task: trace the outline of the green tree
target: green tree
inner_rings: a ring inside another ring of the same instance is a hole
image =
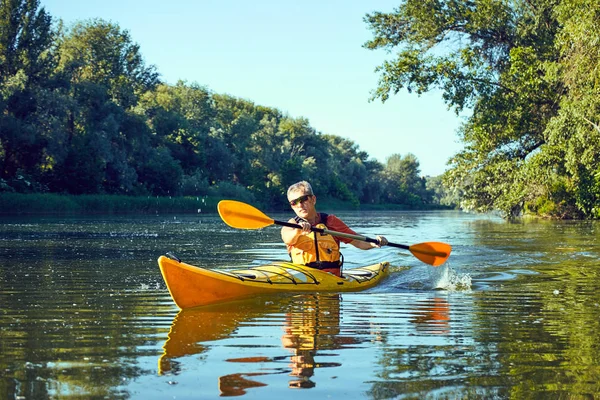
[[[285,192],[281,179],[281,168],[283,164],[288,157],[285,136],[279,129],[279,124],[283,117],[281,113],[275,109],[268,109],[259,114],[263,116],[259,122],[259,127],[252,135],[251,142],[248,150],[249,168],[249,172],[247,185],[251,189],[264,201],[270,204],[277,204],[281,203]]]
[[[52,28],[52,18],[40,4],[39,0],[0,0],[0,85],[4,86],[6,82],[16,79],[19,73],[26,77],[29,84],[34,84],[47,79],[52,70],[54,61],[52,54],[52,47],[54,38]]]
[[[139,188],[137,171],[133,155],[141,156],[144,150],[149,150],[147,136],[151,133],[140,124],[134,108],[143,94],[157,85],[158,79],[153,66],[145,67],[138,45],[134,44],[126,31],[122,31],[117,25],[98,20],[77,23],[64,33],[58,42],[60,59],[56,71],[56,76],[62,83],[72,100],[66,123],[67,138],[64,143],[68,155],[62,164],[55,165],[51,187],[56,191],[67,191],[73,193],[130,193]],[[86,172],[76,177],[78,168]],[[83,167],[81,161],[90,164]]]
[[[112,101],[125,109],[135,106],[139,97],[145,92],[154,88],[159,82],[155,67],[145,65],[139,45],[133,42],[128,31],[120,29],[118,25],[98,19],[94,19],[77,23],[68,30],[60,42],[60,59],[59,70],[67,73],[72,82],[76,84],[82,82],[94,83],[106,88]]]
[[[366,181],[363,190],[363,194],[360,199],[360,203],[373,204],[377,204],[381,202],[384,191],[383,177],[382,172],[384,167],[378,160],[371,159],[364,162],[367,172]]]
[[[329,155],[327,162],[329,166],[328,170],[331,171],[331,175],[336,177],[335,184],[336,191],[340,192],[340,184],[344,189],[340,193],[347,193],[341,196],[341,198],[350,197],[345,200],[351,200],[357,203],[363,195],[367,181],[368,172],[366,162],[368,158],[368,153],[359,150],[358,145],[352,141],[335,135],[325,135],[326,140],[328,141]]]
[[[260,129],[260,121],[261,117],[257,112],[257,108],[252,102],[227,95],[213,95],[215,101],[216,113],[216,129],[213,133],[217,138],[221,140],[230,153],[232,162],[231,168],[231,179],[235,182],[241,183],[249,180],[252,174],[249,170],[250,162],[250,154],[247,150],[252,146],[251,141],[255,132]]]
[[[556,45],[562,55],[551,71],[562,83],[559,114],[552,120],[546,132],[548,144],[546,151],[539,157],[539,162],[547,171],[546,190],[541,192],[541,199],[555,204],[549,211],[549,215],[571,217],[580,215],[589,218],[600,218],[600,128],[600,71],[597,67],[600,63],[600,3],[592,0],[562,0],[554,11],[561,28],[556,38]]]
[[[208,176],[204,171],[207,163],[207,150],[209,133],[214,122],[215,110],[211,94],[207,89],[196,84],[189,85],[182,81],[173,86],[163,84],[159,85],[155,90],[147,92],[143,97],[137,110],[145,116],[154,133],[171,152],[174,159],[178,160],[185,174],[192,175],[199,173]]]
[[[426,187],[428,191],[432,194],[432,203],[446,206],[455,207],[459,205],[460,201],[460,197],[459,193],[454,192],[445,187],[443,183],[443,176],[442,175],[438,176],[432,177],[427,177],[426,182]]]
[[[43,127],[49,127],[48,121],[44,121],[45,108],[49,106],[44,101],[52,101],[52,95],[48,80],[54,65],[53,41],[54,33],[51,27],[51,18],[36,0],[1,0],[0,7],[0,178],[11,182],[23,175],[39,180],[40,167],[48,156],[45,151],[47,136]],[[45,124],[40,128],[39,123]]]
[[[550,72],[559,55],[554,42],[559,26],[553,12],[559,0],[504,1],[490,0],[464,1],[446,0],[405,0],[393,13],[370,13],[365,19],[374,33],[374,38],[365,45],[369,49],[398,49],[397,58],[384,63],[379,69],[381,77],[373,97],[385,100],[391,95],[403,89],[420,94],[435,88],[442,89],[444,101],[459,113],[467,108],[473,111],[471,116],[460,130],[465,147],[452,161],[451,169],[446,176],[447,182],[465,193],[462,207],[484,211],[500,208],[507,215],[518,215],[533,194],[528,188],[541,185],[530,162],[547,142],[545,130],[550,120],[557,114],[560,94],[563,90],[560,80]]]
[[[0,189],[5,190],[66,192],[77,194],[105,193],[169,195],[218,193],[248,199],[257,199],[271,205],[285,205],[285,191],[290,184],[302,179],[310,180],[319,194],[354,202],[363,201],[374,203],[385,199],[383,165],[372,159],[353,142],[337,135],[325,135],[315,130],[306,118],[293,118],[274,108],[259,106],[248,100],[213,93],[201,86],[180,81],[175,85],[161,84],[154,66],[145,65],[138,45],[133,42],[128,32],[116,24],[97,19],[78,22],[67,29],[60,24],[53,31],[50,17],[36,0],[0,0],[0,168]],[[401,183],[418,198],[418,179],[411,183]]]
[[[183,171],[178,161],[173,158],[169,150],[164,147],[158,147],[147,154],[145,159],[141,161],[138,169],[139,179],[144,185],[153,195],[164,196],[170,196],[177,195],[179,191],[181,181],[183,177]]]
[[[410,153],[403,157],[398,154],[393,154],[387,158],[385,167],[383,174],[385,185],[385,196],[387,201],[391,203],[401,204],[405,204],[413,206],[430,202],[432,196],[425,190],[425,181],[420,176],[420,166],[418,160],[414,155]]]

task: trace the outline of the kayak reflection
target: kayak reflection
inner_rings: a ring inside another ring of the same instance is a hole
[[[237,329],[240,323],[257,317],[269,311],[265,306],[264,299],[257,298],[244,301],[239,301],[224,303],[197,308],[180,310],[174,318],[166,341],[163,347],[164,353],[159,360],[159,374],[171,373],[176,374],[180,372],[179,363],[176,359],[184,356],[204,353],[208,348],[201,343],[227,338]]]
[[[257,380],[262,375],[286,374],[291,377],[288,381],[289,388],[310,388],[315,386],[314,378],[316,369],[342,366],[337,362],[326,362],[324,358],[338,356],[327,351],[341,348],[360,342],[353,337],[340,335],[340,294],[303,294],[266,299],[262,298],[221,304],[193,309],[181,310],[174,319],[167,340],[163,346],[164,352],[158,363],[159,374],[178,374],[182,372],[180,357],[207,352],[210,345],[205,342],[216,341],[230,337],[244,324],[267,315],[279,315],[283,332],[281,339],[282,348],[292,353],[268,357],[263,356],[232,358],[223,361],[234,363],[261,364],[257,372],[234,373],[218,377],[221,396],[234,396],[244,394],[246,389],[268,385]],[[274,368],[265,368],[265,363],[273,363]],[[285,367],[281,367],[279,363],[285,363]]]

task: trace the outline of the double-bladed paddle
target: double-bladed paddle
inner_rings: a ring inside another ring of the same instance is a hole
[[[288,222],[274,220],[266,215],[261,211],[250,205],[242,202],[231,200],[221,200],[218,205],[218,211],[223,221],[228,225],[234,228],[243,229],[260,229],[274,224],[299,229],[303,229],[300,225]],[[416,244],[410,246],[388,242],[388,246],[409,250],[416,258],[424,262],[433,266],[439,266],[446,262],[451,252],[451,246],[445,243],[437,242],[427,242]],[[325,234],[373,243],[379,244],[378,239],[370,238],[365,236],[333,231],[321,228],[311,227],[312,231]]]

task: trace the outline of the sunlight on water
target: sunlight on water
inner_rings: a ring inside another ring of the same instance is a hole
[[[454,249],[447,263],[435,269],[410,255],[390,248],[362,251],[346,245],[343,250],[346,269],[389,260],[392,266],[388,280],[362,293],[286,295],[179,312],[165,286],[155,260],[170,250],[190,264],[211,268],[254,266],[288,258],[277,226],[252,232],[226,227],[217,215],[53,217],[6,218],[0,226],[0,398],[142,398],[146,400],[172,398],[215,398],[226,396],[267,399],[343,398],[347,399],[524,398],[600,398],[600,328],[597,283],[600,278],[600,231],[596,222],[552,221],[509,223],[493,217],[451,212],[347,212],[339,216],[360,233],[370,235],[383,234],[396,243],[448,242]],[[285,221],[289,214],[272,216]]]

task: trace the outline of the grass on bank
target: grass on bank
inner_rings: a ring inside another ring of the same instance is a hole
[[[0,214],[8,215],[31,214],[143,214],[166,213],[217,213],[217,203],[224,198],[220,196],[156,197],[148,196],[88,195],[39,194],[24,194],[8,193],[0,193]],[[410,210],[416,208],[395,204],[360,205],[331,198],[319,197],[318,210]],[[250,204],[265,212],[274,211],[260,204]],[[440,207],[432,206],[426,209],[436,209]]]
[[[161,197],[143,196],[137,197],[113,195],[84,195],[34,194],[0,193],[0,214],[7,214],[133,214],[138,213],[142,214],[155,213],[182,213],[215,212],[218,199],[209,197]]]

